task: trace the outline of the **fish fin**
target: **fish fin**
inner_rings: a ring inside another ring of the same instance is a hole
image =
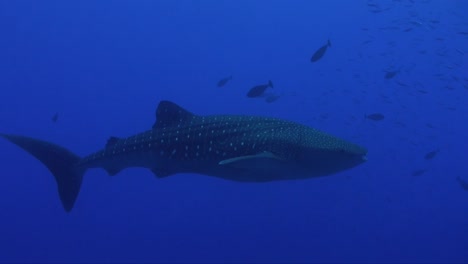
[[[120,138],[112,136],[110,137],[109,137],[105,146],[105,147],[109,147],[115,145],[120,139]]]
[[[153,126],[153,129],[156,129],[173,125],[181,122],[182,121],[186,121],[191,119],[196,116],[192,113],[172,102],[168,101],[161,101],[158,106],[156,112],[156,121]]]
[[[250,169],[255,168],[266,168],[270,166],[272,162],[284,161],[281,158],[268,151],[266,151],[253,155],[249,155],[236,157],[220,161],[218,164],[224,166],[230,166],[238,168]]]
[[[268,85],[269,87],[273,88],[274,87],[272,82],[273,81],[269,80]]]
[[[60,199],[64,208],[67,212],[71,211],[73,207],[80,190],[84,173],[85,173],[86,169],[75,166],[80,162],[81,158],[68,150],[58,145],[37,139],[23,136],[6,134],[0,134],[3,137],[29,153],[43,163],[53,175],[56,181]]]

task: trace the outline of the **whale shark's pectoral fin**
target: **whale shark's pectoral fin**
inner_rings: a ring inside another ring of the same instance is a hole
[[[218,164],[224,166],[229,166],[237,168],[247,169],[260,168],[268,168],[273,164],[277,164],[285,161],[283,159],[268,151],[265,151],[254,155],[241,156],[220,161]]]

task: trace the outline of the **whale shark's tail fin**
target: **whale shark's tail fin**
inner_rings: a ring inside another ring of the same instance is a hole
[[[42,162],[46,166],[56,179],[59,195],[63,206],[66,212],[71,211],[80,190],[82,179],[86,169],[76,166],[81,158],[68,150],[55,144],[32,138],[23,136],[6,134],[0,134],[1,136],[25,150]]]

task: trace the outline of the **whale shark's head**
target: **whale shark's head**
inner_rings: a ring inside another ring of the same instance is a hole
[[[152,169],[159,175],[168,175],[180,172],[194,172],[239,181],[259,182],[307,178],[328,175],[355,167],[365,161],[366,149],[355,144],[304,125],[289,121],[270,117],[222,115],[206,116],[198,116],[170,102],[162,102],[157,110],[153,137],[165,143],[160,146],[157,153],[163,153],[167,156],[158,162],[158,169]]]
[[[309,127],[303,127],[301,139],[297,145],[296,160],[300,165],[302,167],[306,168],[312,174],[319,176],[332,174],[349,169],[364,163],[367,159],[367,149],[358,145],[340,138],[338,138]]]

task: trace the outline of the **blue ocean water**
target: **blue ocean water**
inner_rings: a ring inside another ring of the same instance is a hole
[[[308,125],[367,147],[368,161],[358,167],[329,176],[312,179],[263,183],[241,183],[200,175],[184,173],[157,180],[149,170],[131,168],[111,177],[102,170],[88,170],[73,211],[65,213],[59,200],[55,180],[45,166],[21,149],[5,140],[0,140],[0,262],[261,262],[273,263],[310,262],[419,262],[468,263],[468,192],[462,183],[468,182],[467,154],[468,76],[467,54],[468,50],[468,2],[460,0],[379,0],[339,1],[335,0],[253,1],[182,0],[172,1],[0,1],[0,132],[26,135],[57,143],[83,156],[102,148],[109,136],[125,137],[149,129],[154,123],[156,106],[162,100],[170,100],[197,114],[243,114],[279,117]],[[249,88],[269,81],[275,84],[268,92],[280,97],[270,104],[263,98],[246,98]],[[311,63],[311,56],[330,39],[331,45],[320,60]],[[216,87],[219,80],[232,75],[224,87]],[[382,113],[384,120],[372,120],[369,114]]]

